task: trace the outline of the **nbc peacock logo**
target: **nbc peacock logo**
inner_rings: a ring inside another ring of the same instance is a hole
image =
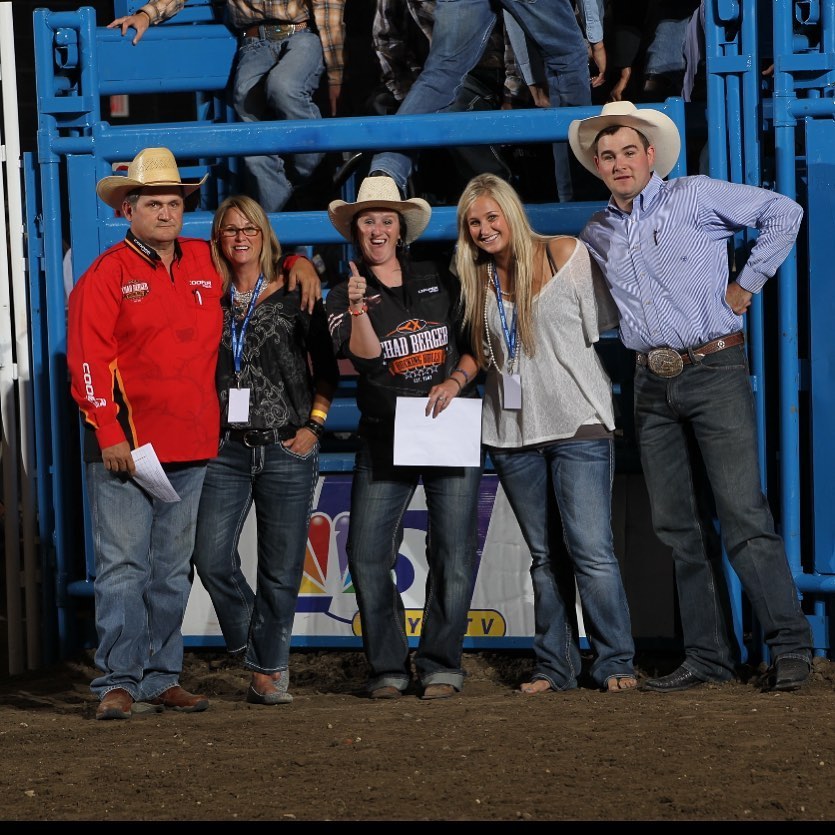
[[[318,614],[350,627],[350,634],[357,637],[362,634],[355,589],[349,571],[347,547],[350,516],[350,478],[329,475],[323,479],[316,509],[311,515],[303,574],[297,606],[298,614]],[[403,541],[393,568],[394,581],[404,601],[407,636],[419,637],[422,623],[423,607],[423,590],[426,586],[425,541],[427,525],[427,510],[410,506],[403,517]],[[495,637],[506,634],[506,623],[501,614],[494,610],[470,610],[467,635],[474,637]],[[479,525],[478,554],[480,559],[487,523]],[[482,508],[489,516],[490,501],[482,503]]]

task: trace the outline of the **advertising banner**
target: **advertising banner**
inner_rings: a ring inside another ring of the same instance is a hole
[[[530,578],[530,556],[514,516],[495,474],[485,474],[481,482],[478,515],[478,560],[465,647],[472,649],[503,648],[530,648],[533,631],[533,595]],[[296,610],[292,645],[296,647],[361,648],[361,624],[348,566],[346,547],[350,517],[351,474],[321,475],[317,487],[309,529],[304,575]],[[423,489],[419,487],[404,517],[404,536],[394,571],[406,610],[406,632],[414,646],[420,634],[427,568],[425,556],[427,513]],[[195,577],[183,627],[186,646],[223,647],[224,643],[211,602],[199,579]],[[256,558],[255,510],[246,521],[239,546],[245,573],[250,584],[255,588]],[[577,609],[581,633],[583,624]]]

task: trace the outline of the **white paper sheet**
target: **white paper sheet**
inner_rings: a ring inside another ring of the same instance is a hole
[[[181,500],[171,484],[151,444],[148,443],[132,451],[132,455],[136,468],[133,479],[153,497],[165,502],[176,502]]]
[[[477,398],[455,398],[437,418],[425,415],[428,398],[408,397],[398,397],[396,405],[394,443],[394,464],[406,466],[479,466],[481,462],[481,400]]]

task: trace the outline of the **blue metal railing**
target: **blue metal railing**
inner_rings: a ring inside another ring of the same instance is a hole
[[[69,556],[77,544],[78,516],[66,493],[78,482],[67,433],[75,421],[67,399],[65,298],[61,279],[64,238],[71,245],[76,276],[104,249],[124,235],[125,225],[95,198],[95,184],[116,162],[128,161],[145,146],[166,145],[178,159],[194,160],[195,174],[205,170],[222,179],[243,153],[410,149],[466,144],[534,144],[565,140],[569,121],[598,113],[595,107],[396,117],[339,118],[305,122],[236,123],[204,106],[197,121],[117,127],[101,120],[101,95],[192,92],[206,103],[226,86],[236,41],[225,27],[213,23],[166,25],[150,29],[137,47],[117,31],[97,26],[93,9],[57,13],[39,8],[34,15],[39,124],[37,174],[27,180],[32,288],[33,343],[37,411],[42,542],[53,545],[60,599],[66,592]],[[835,42],[835,0],[806,3],[775,0],[770,9],[751,0],[707,0],[708,142],[711,175],[763,186],[763,146],[773,133],[777,189],[798,196],[798,122],[832,119]],[[754,304],[746,323],[757,406],[764,488],[778,492],[776,514],[799,588],[814,600],[815,651],[828,652],[828,619],[816,596],[835,592],[831,527],[809,523],[810,508],[827,475],[815,460],[811,478],[803,472],[802,448],[829,462],[832,443],[810,438],[812,417],[802,403],[804,352],[833,353],[828,334],[815,333],[821,344],[801,345],[804,318],[815,301],[803,299],[802,253],[796,251]],[[283,212],[270,218],[284,246],[343,243],[323,212]],[[597,204],[579,202],[527,206],[534,225],[541,232],[577,234]],[[759,58],[764,28],[773,29],[775,64],[773,97],[764,92]],[[423,238],[430,242],[455,238],[455,208],[438,207]],[[208,236],[212,212],[203,209],[186,215],[185,235]],[[685,110],[680,98],[651,106],[665,110],[685,133]],[[743,643],[744,616],[738,583],[730,571],[737,633]],[[733,242],[737,257],[743,260],[752,238],[746,231]],[[814,566],[808,557],[810,524],[816,537]],[[685,148],[673,176],[684,175]],[[774,342],[779,345],[779,363],[770,362]],[[771,297],[776,295],[776,326],[771,319]]]

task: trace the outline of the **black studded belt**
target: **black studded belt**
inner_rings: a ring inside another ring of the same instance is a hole
[[[691,364],[690,350],[680,351],[667,347],[651,349],[648,353],[636,352],[636,361],[638,365],[646,367],[658,376],[666,378],[676,377],[682,372],[684,365]],[[740,331],[723,336],[691,349],[692,353],[698,358],[739,345],[744,344],[744,334]]]
[[[308,21],[297,23],[272,22],[259,24],[255,24],[241,31],[241,37],[274,40],[282,40],[297,32],[306,30],[308,27]]]
[[[252,448],[277,443],[293,437],[296,431],[292,426],[286,426],[276,429],[230,429],[226,430],[229,439],[242,443],[245,447]]]

